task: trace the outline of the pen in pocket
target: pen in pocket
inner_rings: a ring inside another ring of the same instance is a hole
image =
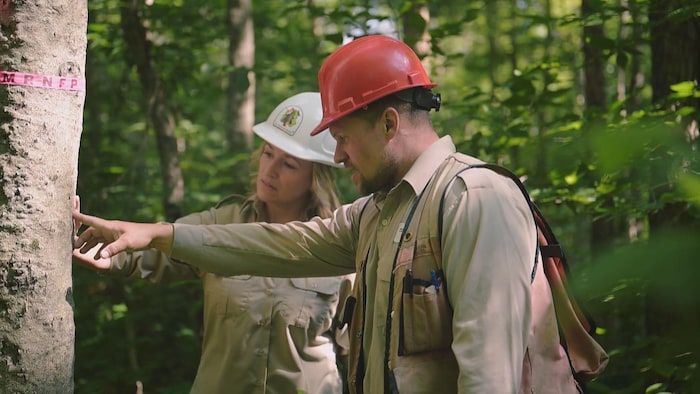
[[[430,271],[431,279],[432,283],[435,288],[436,292],[439,292],[440,290],[440,279],[438,271],[437,271],[433,269]]]

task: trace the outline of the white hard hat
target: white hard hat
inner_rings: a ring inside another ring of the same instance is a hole
[[[302,92],[286,99],[275,108],[266,120],[253,126],[253,131],[260,137],[269,143],[293,156],[302,159],[342,168],[342,165],[334,162],[333,158],[336,144],[335,140],[327,129],[312,137],[310,133],[320,122],[322,118],[322,110],[320,94],[316,92]]]

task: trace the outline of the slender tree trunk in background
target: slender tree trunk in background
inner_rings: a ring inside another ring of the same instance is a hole
[[[651,80],[654,102],[671,110],[686,106],[695,107],[696,113],[683,119],[683,126],[686,132],[685,139],[696,152],[698,148],[698,122],[700,118],[700,99],[696,98],[679,101],[667,100],[671,90],[670,85],[686,81],[694,81],[696,86],[700,83],[700,18],[687,7],[684,13],[682,8],[688,5],[686,0],[651,0],[649,7],[649,14],[652,67]],[[652,231],[666,227],[693,224],[694,220],[689,211],[689,204],[685,202],[670,202],[656,212],[649,215],[650,225]],[[653,189],[653,198],[660,202],[675,182],[667,177],[672,174],[658,174],[660,179],[665,179],[668,187]],[[697,7],[700,2],[692,0]]]
[[[582,44],[584,57],[583,71],[584,85],[584,97],[586,110],[604,114],[607,108],[607,101],[605,91],[605,60],[602,49],[594,44],[596,39],[604,37],[604,30],[602,24],[586,24],[583,29],[583,40]],[[581,11],[583,19],[597,11],[591,7],[592,0],[582,0]]]
[[[488,72],[490,84],[490,93],[492,97],[495,95],[495,89],[498,84],[495,74],[495,71],[500,60],[497,41],[496,43],[496,35],[501,34],[497,27],[501,24],[493,24],[489,23],[487,27],[487,31],[486,33],[489,46],[488,51],[488,64],[489,62]],[[492,1],[486,2],[484,11],[485,11],[488,20],[497,20],[497,6],[496,1]]]
[[[627,90],[626,88],[627,102],[626,108],[628,114],[638,110],[641,106],[641,100],[640,93],[644,83],[644,74],[642,68],[642,59],[643,55],[642,51],[643,35],[643,16],[641,12],[640,0],[626,0],[629,11],[631,28],[631,35],[630,40],[635,43],[636,52],[631,54],[629,70],[627,77]]]
[[[544,135],[546,130],[544,128],[547,123],[546,117],[547,112],[540,110],[536,112],[537,126],[536,135],[537,152],[533,182],[537,185],[544,185],[548,180],[548,166],[547,143],[546,139]],[[550,61],[551,57],[553,38],[552,30],[551,26],[553,22],[551,0],[546,0],[544,3],[545,10],[546,34],[543,45],[545,61]],[[541,72],[544,79],[548,78],[546,69]],[[515,46],[515,40],[512,45]]]
[[[585,24],[583,30],[583,52],[584,56],[583,69],[583,83],[586,117],[589,130],[593,130],[604,127],[603,116],[607,110],[605,67],[606,61],[602,49],[595,43],[604,37],[604,29],[602,24]],[[621,223],[611,211],[614,207],[613,196],[609,195],[601,195],[599,205],[601,212],[592,217],[591,230],[591,246],[594,256],[603,252],[611,246],[614,240],[622,235],[625,231]],[[592,6],[597,3],[591,0],[582,0],[581,12],[584,19],[599,11]]]
[[[619,9],[627,11],[620,12],[618,39],[625,47],[629,46],[633,50],[629,53],[617,53],[624,58],[618,60],[618,68],[617,99],[625,103],[624,109],[620,109],[620,115],[626,118],[641,108],[642,102],[640,94],[645,78],[642,68],[643,47],[646,42],[643,36],[643,16],[640,9],[640,2],[645,0],[619,0]],[[627,219],[627,230],[630,241],[635,241],[639,239],[646,225],[646,220],[633,215]],[[623,194],[630,201],[639,200],[641,196],[647,194],[646,186],[641,182],[628,181],[635,186]],[[626,179],[645,179],[642,167],[634,166],[625,170]]]
[[[155,132],[160,164],[161,175],[163,186],[163,201],[166,220],[175,220],[183,215],[182,206],[184,195],[184,183],[178,156],[177,142],[175,134],[175,122],[168,98],[157,70],[156,63],[151,52],[151,44],[147,36],[147,31],[141,19],[140,12],[140,0],[122,0],[121,15],[121,23],[124,37],[139,75],[147,108],[148,122]]]
[[[77,166],[84,100],[84,91],[64,89],[68,86],[80,86],[84,80],[87,20],[87,0],[64,0],[21,2],[2,0],[0,4],[0,68],[2,73],[0,88],[0,393],[73,393],[74,334],[71,268],[72,210],[77,178]],[[36,76],[31,87],[28,79],[8,72],[24,73],[58,77],[51,80]]]
[[[403,40],[408,45],[416,52],[421,59],[423,66],[430,76],[431,71],[430,54],[432,53],[431,38],[427,28],[430,21],[430,12],[427,4],[422,4],[414,2],[409,10],[401,15],[401,19],[403,28]]]
[[[627,59],[626,54],[621,51],[618,51],[617,56],[617,83],[616,87],[617,95],[617,100],[622,100],[627,96],[626,86],[626,61],[621,61]],[[618,23],[617,40],[623,42],[629,40],[629,30],[626,24],[629,23],[630,15],[627,2],[629,0],[618,0],[618,6],[621,10],[627,8],[627,11],[620,12],[618,16]]]
[[[686,135],[678,140],[688,142],[690,154],[686,154],[688,160],[698,154],[698,124],[700,105],[700,99],[674,100],[668,98],[671,85],[686,81],[694,81],[696,89],[700,79],[700,18],[688,3],[693,3],[696,10],[700,4],[697,0],[651,0],[649,4],[649,16],[652,69],[651,80],[654,102],[670,111],[685,106],[690,106],[696,109],[696,113],[682,118],[681,122]],[[655,352],[666,356],[669,364],[681,361],[680,353],[689,349],[678,349],[667,345],[671,338],[687,337],[696,339],[697,329],[700,325],[700,314],[696,307],[681,308],[674,305],[665,305],[663,296],[668,293],[668,289],[658,283],[650,281],[646,299],[647,314],[646,327],[652,337],[662,339],[654,342],[657,346]],[[690,203],[683,201],[669,201],[657,210],[648,215],[650,230],[650,237],[654,238],[667,231],[686,231],[690,234],[697,234],[700,226],[697,219],[692,216]],[[655,201],[663,201],[665,195],[674,191],[678,174],[669,173],[669,165],[670,157],[654,161],[660,164],[651,163],[652,182],[664,186],[651,188],[651,198]],[[683,171],[693,167],[697,170],[697,158],[694,163],[690,162],[679,163]],[[681,392],[671,384],[665,391],[672,392]],[[698,353],[690,350],[690,355],[697,363]],[[659,380],[654,377],[650,377],[649,384]],[[670,128],[671,133],[678,129]]]
[[[228,32],[229,44],[228,60],[229,64],[226,121],[224,128],[228,144],[228,148],[232,155],[245,154],[253,150],[253,135],[252,130],[255,120],[256,75],[253,70],[255,55],[255,47],[252,0],[227,0],[227,18],[226,23]],[[233,191],[243,192],[249,188],[249,169],[247,160],[237,160],[229,171],[232,181],[231,187]]]
[[[253,70],[255,50],[252,9],[252,0],[228,0],[227,22],[229,37],[229,63],[230,69],[228,87],[228,104],[226,132],[230,147],[234,153],[249,151],[253,148],[252,126],[254,125],[255,107],[255,74]]]

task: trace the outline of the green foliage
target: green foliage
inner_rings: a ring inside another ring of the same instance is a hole
[[[299,91],[317,89],[316,73],[326,55],[342,43],[344,36],[365,34],[380,26],[426,28],[432,44],[431,73],[443,98],[443,108],[432,118],[439,133],[451,135],[460,151],[507,166],[522,176],[530,192],[555,229],[571,261],[575,288],[598,323],[600,338],[613,357],[606,373],[587,387],[591,393],[699,392],[697,365],[698,299],[697,237],[700,214],[700,171],[697,136],[692,137],[692,121],[698,122],[698,81],[679,81],[663,103],[652,103],[648,0],[623,2],[591,1],[593,11],[584,18],[579,15],[580,1],[426,1],[431,17],[416,14],[413,1],[268,1],[254,3],[256,98],[255,121],[262,121],[281,99]],[[77,268],[74,273],[76,308],[76,393],[119,393],[135,391],[136,382],[141,382],[146,392],[188,393],[199,358],[201,319],[201,290],[198,283],[152,285],[135,281],[117,281]],[[119,22],[119,0],[89,1],[87,77],[88,84],[78,182],[83,211],[107,217],[143,221],[164,220],[159,160],[136,70],[132,67]],[[232,156],[226,146],[224,128],[229,67],[225,1],[167,0],[143,6],[143,17],[148,23],[153,56],[176,115],[176,131],[186,191],[184,211],[204,210],[227,194],[247,192],[234,189],[229,169],[248,160],[247,153]],[[607,108],[587,109],[583,98],[581,41],[583,26],[602,26],[604,33],[589,42],[604,53]],[[594,243],[593,221],[606,220],[623,225],[605,247]],[[698,0],[693,0],[667,15],[674,20],[697,18]],[[345,202],[359,196],[345,174],[339,172],[338,187]],[[661,216],[672,222],[666,229],[652,225]]]

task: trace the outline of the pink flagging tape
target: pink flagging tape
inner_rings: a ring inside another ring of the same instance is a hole
[[[40,88],[55,89],[74,91],[85,91],[85,80],[80,78],[53,76],[16,72],[0,71],[0,85],[14,85],[36,87]]]

